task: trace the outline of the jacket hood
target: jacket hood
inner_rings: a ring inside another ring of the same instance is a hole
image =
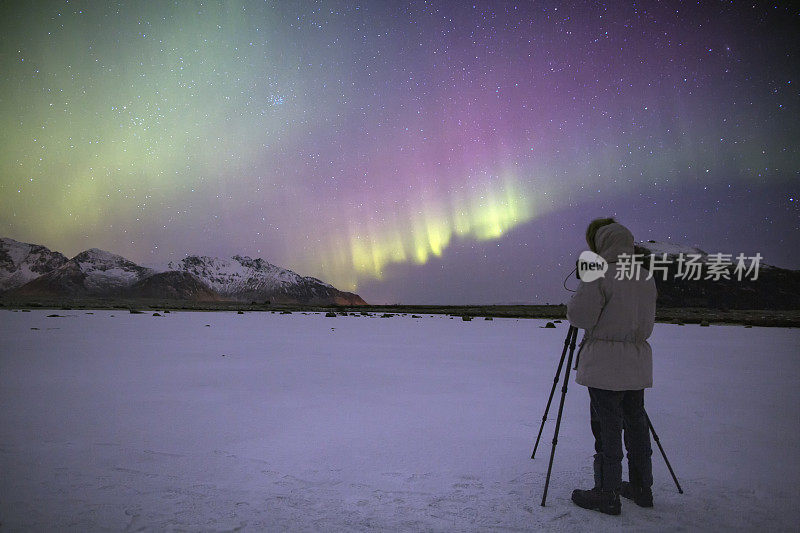
[[[595,246],[597,253],[610,263],[616,263],[620,254],[627,254],[632,255],[634,252],[634,239],[632,234],[624,225],[617,223],[613,223],[602,227],[598,230],[595,236]]]

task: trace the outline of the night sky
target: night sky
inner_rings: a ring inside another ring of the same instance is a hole
[[[251,255],[357,292],[370,303],[555,303],[569,298],[561,283],[584,244],[584,227],[595,216],[616,216],[638,238],[697,245],[709,252],[761,254],[767,263],[800,269],[800,66],[799,11],[781,3],[679,2],[363,2],[3,2],[0,6],[0,235],[43,245],[71,256],[89,247],[101,248],[148,265],[193,255]]]

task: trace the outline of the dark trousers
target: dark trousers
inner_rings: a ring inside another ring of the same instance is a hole
[[[651,457],[652,451],[650,442],[649,427],[644,407],[644,390],[614,391],[590,388],[591,427],[595,440],[594,472],[595,476],[595,485],[605,490],[618,490],[622,480],[622,434],[624,429],[624,443],[628,455],[629,479],[632,484],[650,488],[653,482]]]

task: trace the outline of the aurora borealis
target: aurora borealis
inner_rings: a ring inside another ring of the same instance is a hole
[[[595,216],[615,215],[640,238],[697,244],[709,251],[761,253],[769,264],[800,268],[797,186],[800,175],[797,11],[781,4],[518,2],[72,2],[5,2],[0,5],[0,235],[45,245],[71,256],[88,247],[103,248],[143,264],[179,259],[187,254],[255,256],[361,294],[370,303],[491,303],[560,301],[562,280],[583,244],[583,227]]]

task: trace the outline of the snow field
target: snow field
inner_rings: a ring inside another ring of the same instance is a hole
[[[800,331],[792,329],[657,324],[652,338],[656,386],[645,394],[647,409],[686,494],[679,496],[654,442],[655,509],[641,509],[625,500],[621,517],[610,517],[576,508],[568,499],[573,488],[590,486],[592,446],[586,390],[571,377],[546,507],[540,505],[560,392],[559,386],[535,461],[530,455],[564,341],[566,322],[555,329],[539,328],[547,321],[506,319],[462,321],[443,316],[348,317],[298,314],[173,312],[161,317],[117,311],[13,311],[0,313],[0,528],[31,530],[247,530],[336,531],[340,530],[479,531],[503,529],[572,531],[601,530],[793,530],[800,521],[800,364],[797,357]]]

